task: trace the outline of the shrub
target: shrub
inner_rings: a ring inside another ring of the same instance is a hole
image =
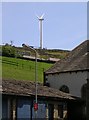
[[[2,46],[2,56],[13,57],[15,57],[16,52],[14,47],[10,45],[6,44],[5,46]]]

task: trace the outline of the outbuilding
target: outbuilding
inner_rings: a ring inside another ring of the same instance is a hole
[[[37,97],[38,103],[37,101],[38,106],[38,110],[35,111],[34,107],[35,99],[35,83],[33,82],[21,80],[22,81],[16,80],[12,80],[14,79],[9,80],[3,79],[2,82],[2,89],[0,89],[0,91],[2,94],[2,120],[7,120],[5,119],[14,120],[23,120],[21,119],[27,120],[31,120],[35,119],[35,116],[37,119],[41,119],[39,118],[46,120],[44,119],[52,120],[56,118],[56,119],[61,120],[65,118],[67,120],[71,120],[72,117],[74,118],[72,120],[75,120],[77,117],[76,110],[78,107],[80,110],[80,107],[79,107],[80,105],[82,110],[82,103],[84,102],[70,94],[62,92],[56,89],[45,86],[41,85],[43,84],[38,83],[37,87],[38,89],[37,93]],[[82,113],[79,109],[79,120],[83,120],[81,118],[81,113]],[[73,111],[74,113],[75,111],[75,116],[73,116],[73,114],[71,111],[72,106],[74,108]],[[76,108],[74,107],[77,106]]]

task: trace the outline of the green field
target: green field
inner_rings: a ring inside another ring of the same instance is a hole
[[[0,60],[2,64],[1,67],[2,65],[2,78],[11,79],[22,80],[26,80],[35,81],[35,61],[25,60],[20,59],[16,58],[4,57],[0,57]],[[43,82],[43,71],[46,70],[52,66],[54,64],[42,62],[37,62],[37,79],[39,82]]]

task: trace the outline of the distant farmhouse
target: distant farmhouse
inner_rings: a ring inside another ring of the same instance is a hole
[[[74,96],[81,98],[84,102],[82,109],[83,113],[83,118],[86,118],[83,120],[89,120],[89,40],[86,40],[70,52],[70,54],[64,59],[57,62],[50,68],[46,71],[44,73],[44,85],[46,85],[50,87],[58,89],[64,92],[72,94]]]

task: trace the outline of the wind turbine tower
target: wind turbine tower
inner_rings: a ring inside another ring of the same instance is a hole
[[[44,20],[43,16],[45,15],[43,14],[39,17],[38,15],[37,17],[39,21],[39,25],[40,35],[40,49],[44,48],[43,47],[43,43],[42,38],[43,40],[42,36],[43,38],[42,34],[43,36],[42,25],[42,21]]]

